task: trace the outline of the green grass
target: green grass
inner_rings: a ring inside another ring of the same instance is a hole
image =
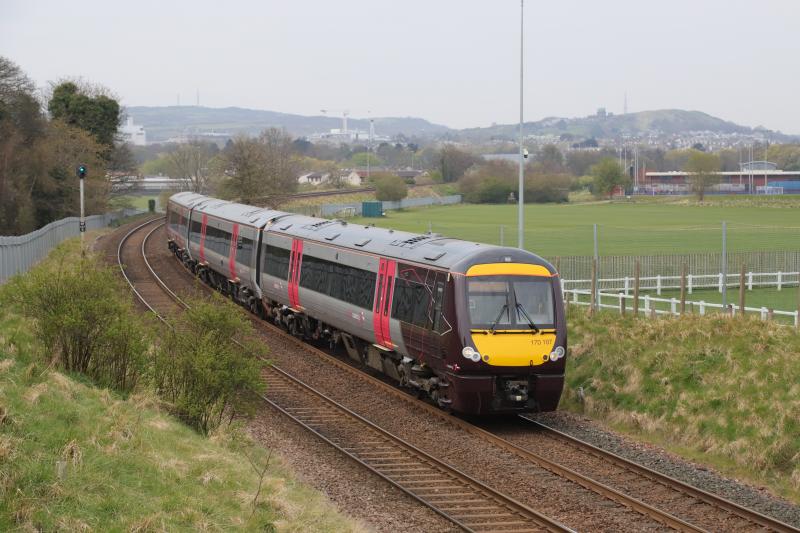
[[[636,319],[602,311],[590,317],[584,310],[571,307],[569,316],[570,356],[568,360],[567,381],[562,407],[603,421],[617,428],[718,468],[729,475],[742,476],[767,486],[796,502],[800,502],[800,366],[796,363],[800,349],[800,333],[793,329],[752,319],[744,320],[717,316],[652,319]],[[579,401],[578,387],[584,390],[584,401]]]
[[[33,334],[32,323],[10,304],[0,308],[0,531],[156,531],[234,530],[351,531],[362,528],[339,514],[322,495],[295,481],[280,459],[253,442],[238,426],[232,426],[205,438],[169,415],[154,395],[143,389],[127,397],[94,386],[81,375],[65,375],[48,365],[49,357]],[[260,468],[268,465],[258,500],[260,475],[250,461]],[[0,286],[0,301],[8,301],[6,292],[13,289],[12,285]],[[36,268],[53,268],[51,258]],[[78,250],[74,239],[63,244]],[[59,475],[59,461],[65,463]]]
[[[751,291],[745,291],[745,306],[749,307],[788,311],[796,311],[798,307],[798,287],[785,287],[779,291],[775,288],[755,288]],[[687,301],[692,300],[698,302],[703,301],[707,303],[722,304],[722,295],[717,289],[704,289],[702,290],[694,290],[691,295],[686,295]],[[727,295],[727,303],[739,306],[739,287],[728,288]],[[646,293],[656,298],[680,298],[680,291],[671,289],[662,291],[662,296],[657,296],[654,290]],[[780,317],[784,321],[792,321],[791,317]],[[629,302],[629,308],[633,305]]]
[[[530,204],[525,206],[525,247],[543,256],[593,255],[593,223],[599,226],[599,254],[604,255],[663,254],[721,251],[721,221],[728,221],[728,244],[730,252],[754,250],[797,250],[800,234],[800,209],[795,208],[798,201],[795,197],[759,203],[752,199],[722,197],[702,206],[689,200],[640,199],[610,203],[598,202],[559,205],[551,204]],[[514,246],[517,242],[517,207],[513,205],[461,205],[387,212],[384,218],[357,218],[354,222],[364,224],[371,223],[399,230],[425,233],[431,226],[434,232],[463,239],[494,244],[500,244],[500,227],[504,226],[504,244]]]

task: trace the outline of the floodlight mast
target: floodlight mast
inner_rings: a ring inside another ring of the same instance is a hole
[[[520,0],[520,101],[519,110],[520,114],[519,123],[519,170],[518,205],[518,248],[524,249],[524,165],[523,142],[523,57],[524,52],[523,48],[524,0]]]

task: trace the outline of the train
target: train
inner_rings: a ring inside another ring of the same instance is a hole
[[[232,202],[183,191],[169,198],[166,215],[166,231],[169,250],[195,275],[242,306],[300,338],[322,344],[393,379],[399,386],[409,388],[448,411],[469,415],[487,415],[556,410],[564,387],[567,344],[567,333],[559,273],[548,261],[528,251],[455,239],[431,233],[415,234],[340,220],[319,218]]]

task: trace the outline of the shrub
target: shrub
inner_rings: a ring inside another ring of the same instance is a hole
[[[398,176],[391,175],[380,178],[376,180],[376,199],[380,201],[400,201],[408,195],[408,187],[404,179]]]
[[[191,308],[172,320],[172,330],[165,335],[156,352],[153,368],[154,384],[159,394],[172,404],[176,414],[188,424],[205,434],[219,426],[226,417],[231,420],[238,415],[248,416],[253,412],[259,401],[257,393],[264,389],[260,374],[262,363],[260,358],[266,355],[265,346],[251,341],[244,341],[245,349],[232,342],[239,333],[245,338],[252,338],[252,326],[234,305],[218,296],[211,301],[195,300],[190,303]]]
[[[471,168],[459,183],[465,201],[472,203],[503,203],[507,202],[511,193],[517,194],[518,188],[518,167],[506,161],[495,160],[486,162]],[[568,193],[573,178],[565,174],[549,174],[534,171],[529,165],[525,177],[525,195],[524,199],[526,203],[564,202],[568,201]]]
[[[97,258],[90,256],[81,258],[69,254],[67,245],[62,245],[53,252],[54,258],[25,275],[14,279],[9,297],[26,316],[34,320],[36,334],[45,350],[44,356],[49,362],[67,371],[85,374],[99,384],[123,391],[130,391],[135,387],[146,365],[146,353],[149,346],[149,336],[138,315],[134,311],[129,292],[113,269],[100,264]]]

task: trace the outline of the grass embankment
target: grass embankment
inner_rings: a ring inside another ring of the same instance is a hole
[[[631,201],[599,202],[575,204],[528,204],[525,208],[525,245],[530,250],[547,257],[593,254],[593,224],[598,224],[599,255],[639,255],[707,252],[721,250],[721,222],[728,221],[728,248],[730,252],[757,250],[795,250],[800,226],[800,209],[782,208],[800,205],[800,200],[793,198],[772,201],[743,198],[720,197],[702,204],[688,200],[668,202],[637,198]],[[453,237],[499,245],[502,225],[505,245],[515,245],[517,241],[517,205],[461,205],[391,211],[381,218],[357,218],[352,221],[361,224],[373,223],[393,229],[423,233],[431,226],[434,232]]]
[[[294,481],[279,459],[250,440],[237,426],[222,428],[207,439],[168,414],[164,404],[143,386],[126,395],[94,386],[85,375],[59,373],[34,332],[34,325],[13,303],[0,307],[0,531],[21,530],[96,530],[163,531],[186,530],[352,530],[357,527],[338,513],[320,494]],[[11,284],[0,287],[0,301],[15,301],[7,294],[17,286]],[[36,269],[53,269],[54,258],[45,261]],[[64,244],[74,256],[77,249],[75,241]]]
[[[743,320],[716,316],[649,319],[636,319],[603,312],[590,317],[585,311],[572,307],[569,315],[571,354],[567,367],[568,385],[561,407],[599,419],[618,429],[653,442],[700,462],[713,465],[723,472],[765,484],[796,502],[800,500],[800,333],[790,328],[753,319]],[[579,387],[585,400],[580,400]]]

